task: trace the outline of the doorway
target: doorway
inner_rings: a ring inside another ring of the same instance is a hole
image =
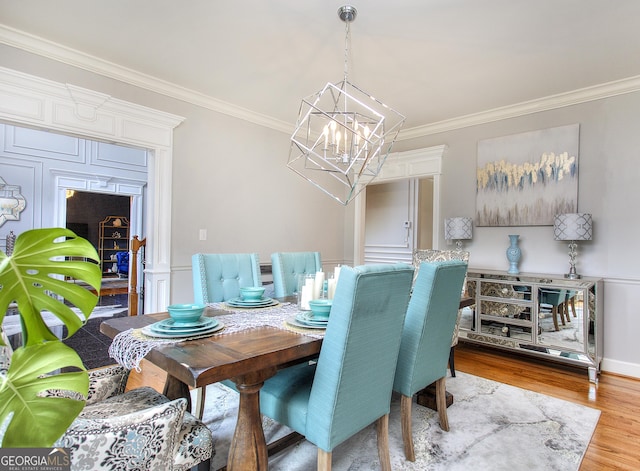
[[[125,270],[120,264],[117,253],[124,252],[128,253],[128,246],[130,238],[129,229],[129,222],[131,218],[131,196],[99,193],[73,190],[66,190],[66,221],[65,226],[77,235],[86,239],[91,243],[99,254],[103,276],[100,293],[99,305],[103,306],[112,305],[120,305],[126,308],[128,304],[129,281],[128,274],[128,256]],[[104,221],[108,221],[113,220],[119,220],[119,229],[108,230],[105,239],[104,228]],[[115,248],[119,250],[104,250],[106,243],[110,249]]]
[[[411,263],[413,251],[417,249],[432,248],[433,240],[433,177],[426,177],[421,179],[408,179],[379,184],[373,184],[367,187],[365,209],[365,234],[364,239],[365,263],[393,263],[400,262]]]
[[[389,155],[376,180],[376,184],[420,179],[421,185],[428,181],[431,187],[429,192],[432,196],[431,204],[425,203],[419,200],[415,206],[423,205],[419,219],[415,215],[413,220],[428,224],[427,218],[431,219],[431,227],[422,231],[421,227],[413,227],[413,243],[418,243],[421,249],[427,243],[430,234],[431,239],[430,244],[433,248],[437,248],[440,225],[440,180],[442,165],[442,158],[446,147],[442,145],[417,150],[400,152]],[[355,199],[354,218],[354,240],[353,261],[354,265],[365,264],[365,248],[367,220],[367,194],[374,185],[372,184],[361,192],[360,196]]]
[[[135,191],[144,189],[137,185],[129,190],[134,199],[131,213],[140,215],[137,234],[149,238],[146,247],[144,278],[147,294],[144,299],[145,312],[160,312],[170,303],[171,279],[171,198],[166,189],[171,188],[173,131],[185,118],[175,115],[117,99],[103,93],[78,87],[68,83],[55,82],[10,69],[0,69],[0,91],[8,105],[0,108],[0,120],[14,125],[32,127],[104,141],[148,149],[148,186],[145,180],[145,220],[142,221],[142,207],[136,204]],[[55,220],[50,223],[63,228],[66,220],[60,217],[59,205],[64,203],[66,188],[84,189],[77,185],[74,178],[57,178],[54,213]],[[99,181],[98,186],[102,188],[117,187],[121,182]],[[131,181],[121,181],[123,187],[129,187]]]

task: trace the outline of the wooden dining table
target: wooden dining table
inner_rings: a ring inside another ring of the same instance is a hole
[[[259,392],[265,380],[275,375],[278,369],[316,357],[319,353],[322,341],[318,336],[310,336],[282,328],[271,326],[263,326],[230,333],[221,332],[204,338],[155,346],[144,358],[167,372],[164,394],[170,399],[185,397],[190,402],[190,388],[199,388],[224,380],[233,380],[239,392],[238,418],[228,457],[227,470],[268,470],[268,453],[261,422]],[[139,329],[168,317],[168,312],[110,319],[103,322],[100,328],[101,332],[113,339],[117,334],[132,329]],[[217,318],[223,322],[234,314],[224,310],[208,307],[203,315]]]
[[[322,338],[272,326],[262,326],[231,333],[222,332],[204,338],[155,346],[144,358],[168,373],[163,393],[170,399],[185,398],[191,404],[190,388],[205,387],[210,384],[229,379],[235,383],[239,393],[238,417],[228,456],[227,471],[240,470],[268,470],[268,453],[261,421],[259,393],[264,381],[275,375],[278,369],[315,358],[320,352]],[[102,322],[100,331],[113,339],[117,334],[132,329],[139,329],[169,317],[167,312],[111,319]],[[203,315],[217,318],[223,322],[235,313],[226,310],[207,307]],[[291,441],[299,439],[300,435],[280,441],[274,450],[285,448]],[[473,304],[472,298],[461,298],[460,308]]]

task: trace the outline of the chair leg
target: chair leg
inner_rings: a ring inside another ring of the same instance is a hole
[[[552,309],[552,314],[554,326],[555,331],[558,331],[559,329],[557,317],[558,311],[557,306],[554,306]]]
[[[456,377],[455,371],[454,356],[454,352],[455,346],[451,346],[453,347],[450,347],[449,364],[450,372],[452,377]]]
[[[412,430],[411,410],[412,408],[412,397],[401,395],[401,426],[405,457],[409,461],[415,461],[415,455],[413,443]]]
[[[391,471],[391,465],[388,436],[389,434],[389,414],[385,414],[376,421],[377,440],[378,448],[378,453],[381,465],[381,471]]]
[[[332,452],[328,452],[319,448],[318,448],[317,471],[331,471],[332,456]]]
[[[206,387],[199,387],[196,391],[196,401],[193,414],[199,419],[202,419],[203,415],[206,397]]]
[[[449,426],[448,421],[446,399],[446,377],[442,377],[436,381],[436,404],[439,416],[440,425],[441,429],[445,431],[449,431]]]

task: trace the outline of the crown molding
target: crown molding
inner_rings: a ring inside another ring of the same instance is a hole
[[[81,52],[39,37],[0,24],[0,42],[13,47],[111,78],[154,92],[256,124],[282,132],[291,133],[294,127],[292,124],[252,111],[157,78]]]
[[[640,75],[580,89],[494,109],[406,129],[400,132],[397,140],[406,140],[463,128],[541,112],[624,94],[640,91]]]
[[[133,85],[151,91],[281,132],[291,134],[295,125],[238,106],[192,90],[81,52],[7,26],[0,24],[0,42],[26,51]],[[407,140],[540,112],[596,100],[640,90],[640,76],[628,78],[516,104],[405,129],[400,131],[397,140]]]

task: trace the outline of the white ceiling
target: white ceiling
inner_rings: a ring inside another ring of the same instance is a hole
[[[640,0],[352,0],[359,14],[351,26],[351,59],[349,63],[349,80],[408,117],[405,128],[427,125],[623,79],[640,77]],[[345,0],[182,0],[0,0],[0,42],[20,47],[41,43],[40,38],[164,81],[188,91],[291,124],[295,122],[301,99],[321,89],[327,81],[337,82],[343,78],[345,26],[336,13]],[[57,50],[50,44],[45,44],[38,52]]]

